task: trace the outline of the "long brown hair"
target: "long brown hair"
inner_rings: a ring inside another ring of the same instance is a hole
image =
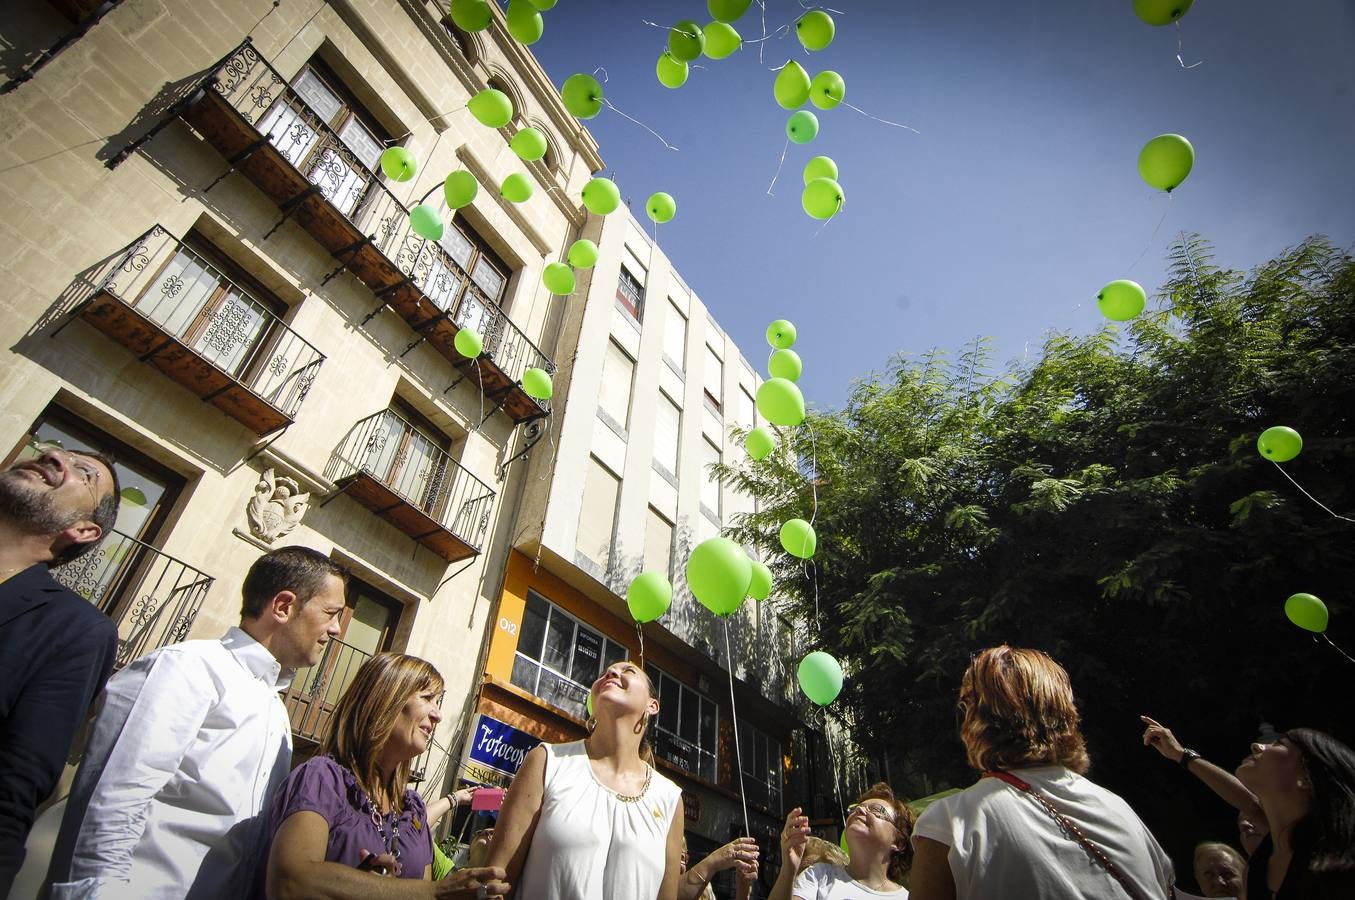
[[[425,660],[402,654],[386,652],[376,655],[362,665],[334,709],[320,752],[331,756],[355,775],[360,786],[375,803],[375,790],[379,785],[399,808],[403,797],[403,788],[409,781],[411,760],[406,760],[384,775],[377,770],[376,760],[378,752],[391,735],[404,706],[412,696],[428,690],[441,692],[444,682],[437,670]]]

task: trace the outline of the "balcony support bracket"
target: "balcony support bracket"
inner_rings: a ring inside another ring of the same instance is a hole
[[[312,185],[279,205],[283,215],[263,236],[262,240],[267,240],[292,214],[306,199],[319,193],[320,188],[316,185]]]
[[[505,480],[508,470],[512,463],[520,459],[526,459],[532,449],[541,439],[546,431],[540,419],[535,419],[526,423],[523,431],[524,441],[522,448],[515,454],[496,468],[497,480],[501,482]]]
[[[334,252],[333,256],[339,260],[339,265],[323,277],[320,283],[322,287],[343,271],[347,267],[350,260],[345,258],[356,251],[369,242],[370,238],[364,237],[359,240]]]
[[[175,343],[174,338],[170,337],[160,343],[144,354],[138,357],[139,362],[147,362]]]

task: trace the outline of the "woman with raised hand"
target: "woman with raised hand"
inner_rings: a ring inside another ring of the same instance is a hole
[[[681,879],[679,883],[678,900],[716,900],[710,882],[718,872],[732,868],[736,869],[736,883],[735,900],[747,900],[758,874],[759,847],[756,839],[749,837],[739,837],[718,848],[694,865],[688,866],[689,856],[685,838],[682,844],[680,862]]]
[[[362,665],[335,707],[319,754],[295,769],[271,802],[264,891],[270,900],[381,900],[385,898],[481,898],[506,894],[502,869],[462,870],[440,881],[431,881],[432,843],[427,811],[417,793],[407,788],[411,762],[425,751],[439,720],[443,681],[436,669],[424,660],[401,654],[382,652]]]
[[[528,753],[506,796],[490,849],[489,866],[505,869],[519,900],[677,900],[684,817],[678,787],[642,758],[648,724],[660,709],[651,680],[637,664],[626,660],[609,666],[591,687],[593,712],[586,740],[556,745],[542,744]]]

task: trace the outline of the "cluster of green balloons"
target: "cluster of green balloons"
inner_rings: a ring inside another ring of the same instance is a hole
[[[697,600],[717,616],[725,617],[733,614],[747,597],[760,602],[769,598],[773,587],[773,576],[768,566],[748,555],[740,545],[730,539],[717,537],[700,542],[688,558],[686,570],[688,584]]]
[[[1323,634],[1327,629],[1329,616],[1325,604],[1317,597],[1308,593],[1297,593],[1290,596],[1285,603],[1285,614],[1294,625],[1317,634]]]
[[[815,139],[819,132],[819,120],[813,112],[798,108],[809,102],[823,110],[833,109],[845,98],[845,82],[841,75],[832,71],[823,71],[811,79],[804,67],[792,59],[783,66],[774,81],[773,92],[776,102],[785,109],[794,110],[787,121],[786,133],[789,140],[798,144],[805,144]],[[802,206],[807,215],[818,220],[826,220],[837,214],[845,204],[845,194],[838,180],[837,166],[830,157],[816,156],[805,166]],[[821,13],[828,21],[828,41],[832,36],[831,16],[814,9],[797,23],[797,33],[803,35],[800,25],[816,13]]]
[[[718,0],[707,4],[713,20],[703,26],[694,20],[683,20],[670,27],[667,45],[660,55],[656,64],[656,76],[662,85],[671,89],[681,88],[688,80],[691,64],[703,55],[712,60],[724,60],[741,48],[744,40],[732,24],[746,12],[751,0]]]
[[[1257,448],[1262,457],[1276,463],[1289,461],[1298,456],[1304,444],[1301,436],[1295,429],[1285,426],[1274,426],[1264,430],[1258,437]]]
[[[505,16],[508,31],[514,39],[526,45],[531,45],[540,39],[544,31],[544,21],[541,13],[552,9],[558,0],[509,0]],[[456,27],[468,32],[484,31],[492,23],[493,15],[489,0],[451,0],[450,15]]]

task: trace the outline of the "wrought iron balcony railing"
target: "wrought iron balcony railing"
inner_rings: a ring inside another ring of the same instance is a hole
[[[116,664],[120,667],[153,650],[185,639],[202,604],[214,581],[213,577],[133,537],[113,529],[96,548],[73,561],[53,570],[56,579],[106,612],[118,626],[119,644]]]
[[[496,492],[450,457],[445,450],[393,410],[386,410],[358,421],[332,456],[326,473],[343,491],[451,563],[481,553]]]
[[[282,696],[288,710],[293,732],[298,737],[318,743],[325,737],[333,710],[360,668],[373,654],[336,638],[329,641],[319,662],[315,665],[298,670],[289,689]]]

